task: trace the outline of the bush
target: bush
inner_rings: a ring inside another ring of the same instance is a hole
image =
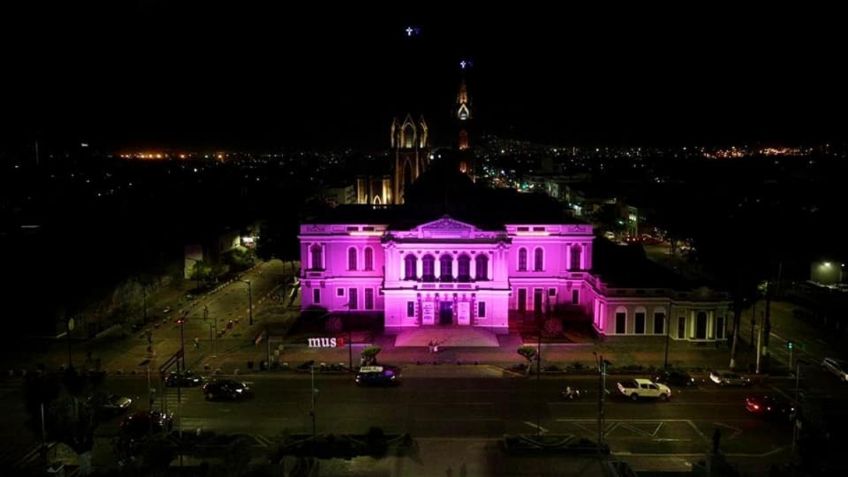
[[[584,366],[581,362],[576,361],[570,366],[574,369],[577,370],[581,370],[585,368],[585,364]]]
[[[529,361],[531,361],[536,357],[537,351],[535,347],[525,345],[518,348],[517,353]]]

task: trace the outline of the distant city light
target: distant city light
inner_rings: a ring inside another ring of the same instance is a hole
[[[90,144],[84,142],[80,143],[80,145],[82,148],[88,148]]]

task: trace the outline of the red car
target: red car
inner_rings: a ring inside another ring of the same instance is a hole
[[[745,401],[746,410],[751,413],[765,418],[789,422],[791,420],[795,410],[794,406],[787,400],[777,395],[753,395],[747,397]]]

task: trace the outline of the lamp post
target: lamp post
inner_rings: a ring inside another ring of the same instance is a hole
[[[249,307],[249,323],[252,327],[253,323],[253,316],[252,293],[252,282],[249,280],[240,280],[243,282],[247,284],[248,285]]]
[[[602,452],[602,449],[604,436],[605,418],[605,411],[604,407],[606,390],[605,385],[607,361],[603,357],[603,355],[599,355],[594,350],[592,354],[596,357],[599,376],[599,390],[598,413],[597,421],[598,431],[598,441],[597,445],[599,456]]]
[[[794,455],[799,427],[797,417],[800,410],[799,394],[800,372],[801,364],[811,364],[808,362],[800,358],[796,360],[795,392],[794,395],[794,417],[792,423],[793,427],[791,448],[791,452],[790,456],[794,456]]]

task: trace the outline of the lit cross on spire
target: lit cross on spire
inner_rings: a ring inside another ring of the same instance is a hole
[[[463,61],[460,61],[460,65],[461,69],[465,69],[467,64],[465,60],[461,60]]]
[[[408,26],[405,30],[407,34],[408,37],[411,37],[414,30],[413,29],[411,26]]]

